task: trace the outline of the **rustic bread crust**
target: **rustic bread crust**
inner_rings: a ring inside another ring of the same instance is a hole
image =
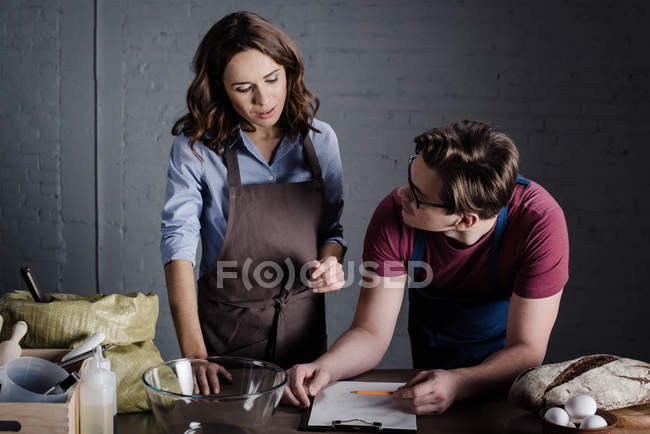
[[[599,408],[609,410],[644,404],[650,402],[650,364],[635,360],[604,354],[597,354],[583,357],[565,362],[546,365],[524,371],[515,380],[509,392],[509,400],[519,407],[534,411],[548,405],[562,405],[571,397],[578,394],[588,394],[595,399]]]

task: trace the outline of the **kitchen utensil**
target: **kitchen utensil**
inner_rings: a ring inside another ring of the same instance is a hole
[[[20,357],[10,361],[5,365],[2,386],[0,390],[0,400],[4,402],[37,402],[41,401],[50,402],[62,402],[66,400],[68,391],[60,393],[45,395],[44,393],[52,384],[56,384],[68,377],[68,373],[64,369],[49,361],[35,357]]]
[[[287,373],[281,368],[270,363],[243,358],[225,357],[206,357],[178,359],[153,366],[145,371],[142,377],[150,404],[158,424],[168,433],[202,433],[225,432],[234,434],[243,433],[257,434],[267,431],[270,419],[278,405],[287,379]],[[203,372],[217,365],[226,369],[232,376],[232,381],[226,381],[220,375],[220,393],[211,395],[192,395],[194,373]]]
[[[78,416],[79,386],[74,386],[67,392],[65,401],[59,402],[4,402],[0,402],[0,432],[6,434],[19,432],[23,434],[80,434],[79,429]],[[70,350],[52,349],[30,349],[24,348],[22,357],[31,356],[53,361],[60,360],[61,356]],[[30,304],[35,304],[28,293]],[[128,428],[124,428],[127,433]],[[0,369],[4,371],[4,367]]]
[[[94,349],[92,349],[87,351],[72,358],[68,358],[64,363],[63,361],[58,363],[59,366],[64,368],[78,362],[83,360],[94,355]],[[103,344],[101,347],[102,353],[106,351],[114,346],[114,344]]]
[[[32,296],[36,302],[49,302],[50,298],[43,293],[40,288],[34,274],[29,266],[20,269],[23,278]]]
[[[76,372],[72,372],[65,378],[61,381],[51,387],[44,392],[44,395],[47,395],[53,392],[57,387],[61,390],[57,393],[65,392],[80,379]]]
[[[26,333],[28,328],[26,323],[23,321],[19,321],[14,324],[12,331],[12,334],[9,340],[0,343],[0,366],[4,365],[15,358],[20,357],[22,350],[19,343]]]
[[[98,345],[102,343],[105,338],[105,334],[102,332],[96,332],[86,339],[73,349],[60,360],[64,362],[88,351],[94,349]]]

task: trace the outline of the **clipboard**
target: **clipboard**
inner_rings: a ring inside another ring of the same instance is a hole
[[[310,420],[314,406],[315,399],[310,397],[310,407],[303,412],[298,429],[299,431],[316,432],[349,432],[372,433],[386,433],[415,434],[417,430],[415,425],[413,429],[406,429],[387,426],[380,420],[366,420],[362,418],[349,418],[350,414],[346,415],[347,419],[333,419],[330,423],[316,424],[309,425]],[[337,383],[348,383],[356,388],[363,388],[359,385],[369,385],[368,389],[374,389],[373,383],[347,382],[334,382]]]
[[[331,425],[327,426],[328,425],[308,425],[311,413],[311,405],[302,415],[298,429],[299,431],[318,432],[352,432],[375,433],[388,433],[411,434],[415,434],[417,430],[403,429],[383,428],[383,424],[380,422],[375,422],[369,423],[360,419],[343,421],[341,420],[333,420]],[[354,421],[359,423],[357,424],[353,424],[347,423]]]

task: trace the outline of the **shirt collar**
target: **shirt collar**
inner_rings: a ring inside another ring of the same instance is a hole
[[[229,147],[233,147],[241,145],[245,149],[252,155],[261,162],[268,165],[266,161],[250,138],[243,132],[240,125],[238,129],[238,133],[228,146]],[[273,162],[279,161],[282,157],[288,153],[293,147],[302,142],[300,135],[296,135],[295,137],[289,137],[285,135],[282,139],[275,153]]]

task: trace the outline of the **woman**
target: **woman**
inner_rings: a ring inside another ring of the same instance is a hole
[[[344,282],[341,260],[345,250],[340,219],[343,204],[341,163],[336,136],[329,125],[314,118],[319,105],[318,99],[304,86],[302,61],[294,44],[285,34],[257,15],[249,12],[239,12],[228,15],[215,24],[202,40],[194,57],[193,68],[196,75],[187,93],[188,113],[175,123],[171,133],[176,136],[171,151],[165,205],[163,211],[161,248],[171,309],[183,356],[218,355],[235,355],[271,361],[285,367],[312,360],[326,350],[324,292],[341,289]],[[199,234],[203,245],[197,298],[194,284],[193,265]]]

